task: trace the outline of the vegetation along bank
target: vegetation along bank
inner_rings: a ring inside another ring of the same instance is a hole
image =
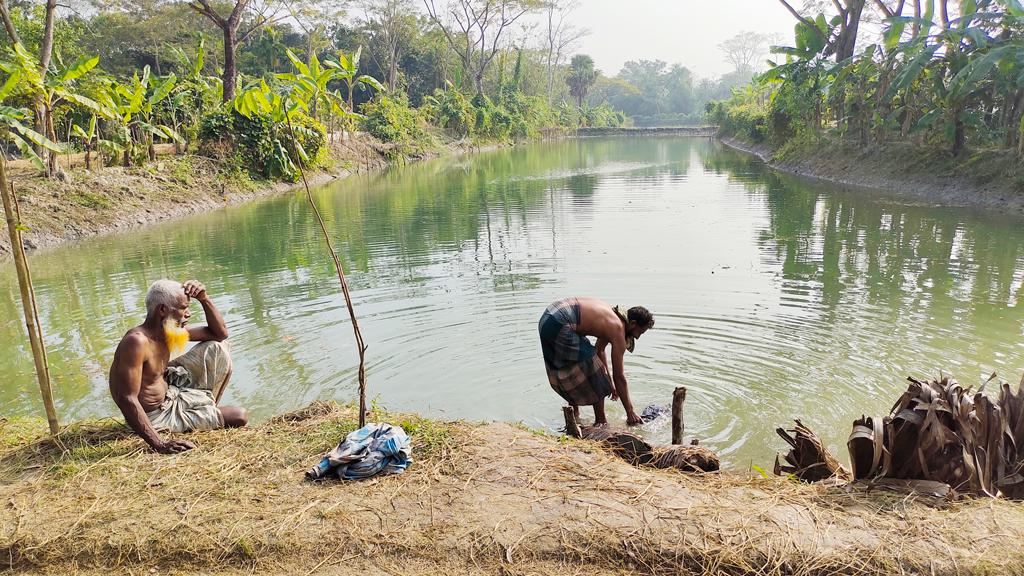
[[[833,4],[842,9],[836,14],[796,9],[783,1],[795,18],[795,35],[790,46],[776,46],[769,69],[727,100],[707,104],[708,121],[718,125],[726,142],[761,153],[773,166],[792,172],[816,176],[848,184],[877,188],[946,205],[980,206],[1024,215],[1024,39],[1020,32],[1024,11],[1017,2],[873,2],[847,0]]]

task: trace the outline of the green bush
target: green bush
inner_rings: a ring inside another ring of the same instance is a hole
[[[315,165],[321,160],[326,153],[327,134],[325,126],[317,120],[301,112],[297,112],[292,115],[291,126],[295,133],[295,137],[307,157],[307,162],[302,162],[301,158],[291,143],[291,138],[289,137],[287,124],[279,124],[276,128],[278,139],[285,143],[293,161],[300,164],[304,167]]]
[[[420,142],[427,137],[423,119],[418,111],[410,107],[404,96],[393,97],[381,94],[372,101],[362,105],[362,129],[383,142],[412,145]]]
[[[274,122],[270,116],[265,114],[242,115],[230,106],[223,106],[210,112],[202,118],[199,130],[200,152],[228,162],[235,162],[255,177],[294,181],[298,179],[297,165],[301,160],[293,143],[287,124]],[[292,117],[292,126],[295,136],[306,155],[309,165],[314,165],[326,150],[326,130],[321,123],[299,112]]]
[[[475,109],[460,91],[449,83],[445,90],[437,89],[433,95],[427,98],[423,109],[428,118],[436,125],[441,128],[452,137],[462,138],[470,135],[475,121]]]

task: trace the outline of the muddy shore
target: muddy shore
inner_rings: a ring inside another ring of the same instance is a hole
[[[721,137],[719,141],[732,148],[756,155],[772,168],[791,174],[813,178],[845,186],[860,188],[884,193],[888,196],[933,205],[966,207],[1024,217],[1024,164],[1010,153],[984,152],[956,159],[941,151],[924,151],[905,145],[878,145],[864,148],[848,144],[812,145],[795,146],[781,154],[764,144],[755,144],[734,138]]]

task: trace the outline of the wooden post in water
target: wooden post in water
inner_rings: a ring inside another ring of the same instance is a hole
[[[574,408],[570,406],[563,407],[566,430],[566,435],[576,438],[582,438],[583,436],[580,427],[576,418]]]
[[[672,439],[671,441],[673,445],[680,445],[683,441],[684,424],[683,417],[683,403],[684,405],[687,389],[684,387],[678,387],[673,391],[672,412]]]
[[[20,212],[17,208],[14,193],[7,180],[5,158],[0,157],[0,191],[14,259],[28,333],[43,402],[51,434],[58,434],[59,424],[53,401],[50,377],[44,342],[42,336],[30,273],[21,236]]]

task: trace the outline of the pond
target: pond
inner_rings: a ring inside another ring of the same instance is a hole
[[[1015,383],[1024,369],[1024,227],[1018,221],[957,208],[938,208],[779,174],[749,155],[702,138],[611,138],[546,142],[469,156],[445,158],[339,181],[314,192],[347,269],[367,349],[369,397],[390,409],[455,419],[512,421],[555,432],[561,424],[561,401],[546,382],[536,323],[547,304],[566,295],[593,295],[615,304],[648,306],[657,323],[625,360],[635,407],[668,403],[675,386],[687,386],[686,432],[719,451],[728,467],[769,466],[782,444],[773,431],[799,417],[841,455],[852,421],[863,414],[885,414],[904,387],[905,376],[931,377],[943,370],[974,386],[993,371]],[[236,372],[223,402],[248,407],[257,420],[322,399],[354,400],[357,353],[337,278],[303,194],[289,194],[30,255],[61,420],[119,415],[105,384],[112,352],[123,332],[143,319],[145,289],[156,278],[204,281],[231,330]],[[0,279],[0,415],[42,415],[12,264],[7,262]],[[656,441],[668,441],[670,425],[665,418],[644,426],[643,434]],[[625,420],[618,402],[608,408],[611,422]],[[193,322],[201,321],[201,309],[194,304]]]

